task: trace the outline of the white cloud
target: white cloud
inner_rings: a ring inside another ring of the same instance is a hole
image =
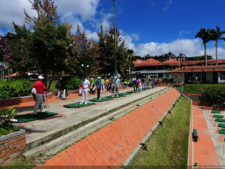
[[[84,31],[86,32],[86,35],[88,39],[92,39],[96,41],[98,41],[98,36],[97,32],[92,32],[89,30]]]
[[[134,40],[138,41],[139,39],[139,35],[134,33],[131,34],[131,35]]]
[[[67,12],[70,12],[81,17],[83,22],[95,16],[97,7],[98,7],[99,0],[56,0],[56,4],[58,7],[59,14],[64,15],[66,15]]]
[[[1,27],[3,27],[7,29],[12,29],[12,22],[13,20],[16,24],[23,25],[25,20],[24,9],[29,13],[29,15],[33,16],[35,15],[35,11],[31,10],[31,5],[28,0],[1,0],[0,11],[0,23]]]
[[[152,55],[152,56],[165,54],[166,53],[171,52],[175,54],[176,55],[180,55],[178,54],[182,53],[189,57],[194,56],[198,56],[203,54],[203,50],[202,43],[199,39],[179,39],[169,43],[163,43],[151,42],[143,44],[138,45],[137,49],[136,51],[137,55],[144,56],[148,54]]]
[[[166,12],[167,10],[168,12],[168,10],[171,5],[173,1],[172,0],[168,0],[166,4],[166,5],[162,10]]]

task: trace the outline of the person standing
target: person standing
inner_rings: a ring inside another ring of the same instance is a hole
[[[114,98],[116,94],[118,98],[120,84],[120,80],[116,75],[113,83],[114,87],[114,96],[113,96]]]
[[[61,98],[62,96],[62,78],[60,77],[57,82],[56,85],[57,90],[58,90],[57,94],[57,98]]]
[[[134,92],[138,91],[137,90],[137,83],[136,78],[133,78],[133,84]]]
[[[89,90],[90,82],[87,78],[86,80],[86,77],[83,77],[82,82],[83,89],[82,90],[82,102],[79,104],[83,104],[83,103],[87,104],[88,90]]]
[[[105,86],[107,90],[108,93],[109,91],[109,81],[106,77],[105,80]]]
[[[97,99],[102,99],[100,98],[101,84],[100,79],[102,78],[98,77],[96,82],[97,92]]]
[[[34,112],[32,113],[35,115],[37,115],[37,112],[39,108],[43,114],[45,112],[44,107],[44,91],[48,91],[48,90],[44,84],[43,83],[44,77],[40,75],[39,77],[38,75],[38,81],[34,83],[36,84],[32,85],[34,86],[32,87],[36,89],[35,100]]]
[[[105,81],[103,77],[101,80],[101,91],[105,93]]]

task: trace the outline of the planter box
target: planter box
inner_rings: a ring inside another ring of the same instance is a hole
[[[9,162],[15,159],[25,150],[26,146],[26,139],[25,130],[19,130],[21,131],[14,132],[7,135],[0,136],[0,164],[4,164]]]

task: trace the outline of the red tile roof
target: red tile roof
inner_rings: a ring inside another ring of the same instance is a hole
[[[187,66],[175,69],[167,72],[168,73],[179,73],[194,72],[214,72],[225,71],[225,65],[212,65],[208,66]]]
[[[179,62],[177,60],[173,59],[169,59],[169,60],[163,62],[162,65],[176,66],[179,66]]]
[[[155,66],[162,65],[162,63],[161,62],[156,60],[156,59],[151,58],[138,64],[135,64],[135,67],[140,67],[151,66]]]

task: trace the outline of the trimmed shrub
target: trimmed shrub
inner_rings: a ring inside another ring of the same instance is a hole
[[[31,91],[31,88],[34,83],[34,82],[24,79],[20,79],[22,80],[17,80],[13,81],[9,80],[5,81],[6,80],[0,80],[0,99],[4,99],[12,97],[25,96],[30,95]]]

